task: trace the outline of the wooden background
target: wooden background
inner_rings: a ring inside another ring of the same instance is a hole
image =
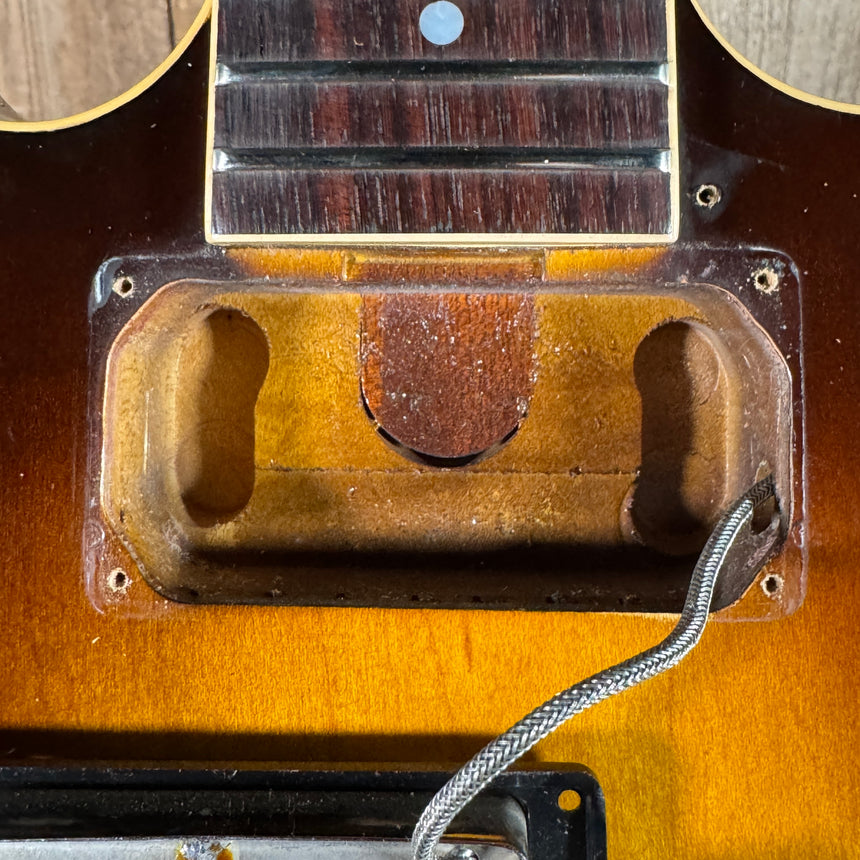
[[[860,6],[856,0],[699,0],[700,5],[715,26],[738,52],[776,78],[809,93],[853,104],[860,103]]]
[[[189,27],[203,4],[203,0],[0,0],[0,94],[22,118],[32,120],[64,117],[94,107],[120,94],[143,78],[165,58]]]
[[[196,16],[203,0],[0,0],[0,93],[24,119],[50,119],[73,114],[105,102],[133,85],[166,57]],[[702,7],[725,37],[744,55],[775,77],[810,93],[848,102],[860,104],[860,18],[855,0],[700,0]]]

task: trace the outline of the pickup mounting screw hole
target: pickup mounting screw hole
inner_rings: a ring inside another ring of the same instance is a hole
[[[762,588],[766,595],[773,597],[777,595],[781,590],[783,585],[783,581],[781,577],[775,574],[770,574],[762,580]]]
[[[448,0],[437,0],[424,7],[419,17],[419,27],[423,37],[433,44],[440,46],[448,45],[457,40],[463,31],[465,21],[462,11],[453,3]]]
[[[108,576],[107,583],[109,589],[115,593],[124,593],[130,587],[131,580],[124,570],[118,568],[111,571]]]
[[[561,792],[557,799],[557,805],[562,811],[569,812],[574,812],[581,806],[582,800],[580,795],[576,790],[568,789]]]
[[[776,271],[772,268],[765,266],[755,271],[752,276],[753,282],[757,290],[768,295],[773,294],[779,289],[779,276]]]
[[[114,280],[112,290],[118,295],[123,298],[131,296],[134,291],[134,282],[132,278],[128,276],[117,276]]]
[[[706,209],[713,209],[720,201],[722,197],[722,192],[720,188],[713,184],[702,184],[695,190],[694,197],[697,206]]]

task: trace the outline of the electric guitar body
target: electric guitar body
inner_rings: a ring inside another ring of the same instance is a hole
[[[610,858],[850,858],[858,845],[858,660],[860,455],[854,445],[860,385],[860,117],[801,102],[772,88],[728,58],[687,0],[615,4],[629,15],[630,45],[608,25],[611,3],[588,3],[591,19],[570,24],[551,2],[540,27],[519,29],[472,2],[461,39],[480,26],[492,36],[412,55],[361,56],[363,1],[345,24],[332,3],[298,2],[286,55],[267,13],[278,3],[222,2],[219,38],[205,25],[176,64],[138,98],[84,125],[46,132],[0,131],[0,664],[3,668],[0,753],[6,764],[61,768],[86,765],[253,769],[293,762],[316,768],[452,769],[555,692],[662,640],[677,619],[696,555],[722,509],[764,474],[774,473],[780,507],[751,540],[754,568],[738,561],[717,590],[712,620],[693,654],[672,672],[582,714],[529,752],[526,768],[585,765],[602,788]],[[596,56],[574,53],[585,25],[604,30]],[[355,44],[338,54],[342,29]]]

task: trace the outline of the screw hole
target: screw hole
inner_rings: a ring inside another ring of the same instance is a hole
[[[111,571],[108,577],[107,584],[109,589],[115,593],[124,593],[131,584],[131,580],[124,570],[118,568]]]
[[[568,789],[561,792],[557,799],[557,804],[560,810],[567,812],[574,812],[581,806],[582,800],[581,796],[576,790]]]
[[[769,574],[762,582],[762,588],[766,595],[773,597],[777,595],[781,590],[783,585],[783,581],[781,577],[775,574]]]
[[[122,298],[130,297],[134,291],[134,282],[132,278],[128,276],[119,276],[114,280],[113,287],[113,291]]]
[[[773,294],[778,290],[779,284],[779,276],[773,268],[767,267],[763,267],[752,273],[752,279],[756,289],[765,294]]]
[[[710,209],[714,208],[720,201],[722,197],[722,193],[720,188],[713,184],[703,184],[698,187],[695,192],[694,197],[696,203],[700,208]]]

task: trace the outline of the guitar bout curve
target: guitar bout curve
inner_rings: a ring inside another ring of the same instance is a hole
[[[40,120],[0,120],[0,132],[13,132],[28,133],[57,131],[85,124],[101,117],[123,106],[139,96],[159,80],[178,60],[184,53],[210,16],[212,8],[212,0],[203,0],[200,10],[191,25],[166,58],[144,77],[132,86],[113,98],[85,111],[54,119]]]
[[[818,95],[801,89],[785,82],[766,71],[747,58],[728,41],[708,15],[702,5],[702,0],[690,0],[692,6],[708,30],[726,52],[744,68],[769,85],[780,92],[802,102],[835,111],[850,114],[860,114],[860,104],[842,101]]]

